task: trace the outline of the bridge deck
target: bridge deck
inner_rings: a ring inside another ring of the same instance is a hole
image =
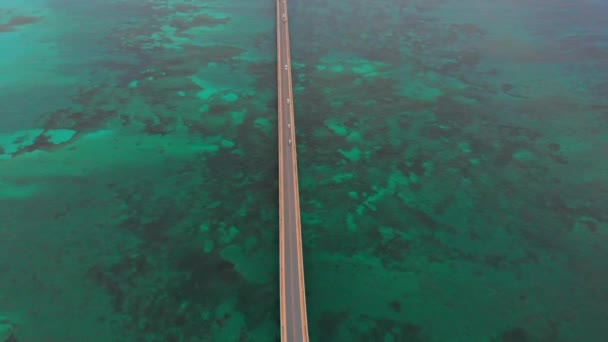
[[[278,133],[279,155],[279,199],[280,221],[280,281],[281,341],[286,342],[293,342],[308,341],[308,335],[301,232],[295,130],[295,123],[294,118],[288,21],[286,0],[276,0],[277,16],[277,67],[278,89]]]

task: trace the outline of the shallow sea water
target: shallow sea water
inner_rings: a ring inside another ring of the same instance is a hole
[[[608,247],[608,50],[608,4],[604,1],[513,1],[290,0],[290,21],[309,326],[312,341],[519,341],[608,341]],[[277,341],[279,336],[275,1],[109,0],[8,0],[0,3],[0,342],[12,335],[19,341]]]

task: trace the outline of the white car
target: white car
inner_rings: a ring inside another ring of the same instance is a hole
[[[290,138],[288,141],[288,142],[290,146],[292,142]]]
[[[285,70],[288,70],[288,66],[287,63],[284,67]]]
[[[286,100],[287,104],[290,104],[290,100],[288,97]]]
[[[288,128],[291,128],[291,124],[289,122],[288,124]]]

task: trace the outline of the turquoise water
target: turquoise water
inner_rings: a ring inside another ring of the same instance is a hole
[[[309,326],[312,341],[607,341],[608,235],[608,53],[608,4],[604,1],[501,1],[291,0],[290,21]],[[20,341],[277,341],[279,334],[275,10],[273,1],[114,0],[110,1],[44,0],[6,0],[0,6],[0,342],[14,338]]]

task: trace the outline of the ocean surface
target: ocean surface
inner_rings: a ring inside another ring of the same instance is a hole
[[[343,342],[606,342],[608,336],[608,2],[604,0],[337,0],[289,0],[308,316],[311,341]],[[279,340],[278,195],[275,0],[192,1],[184,0],[6,0],[0,2],[0,342],[225,342]]]

